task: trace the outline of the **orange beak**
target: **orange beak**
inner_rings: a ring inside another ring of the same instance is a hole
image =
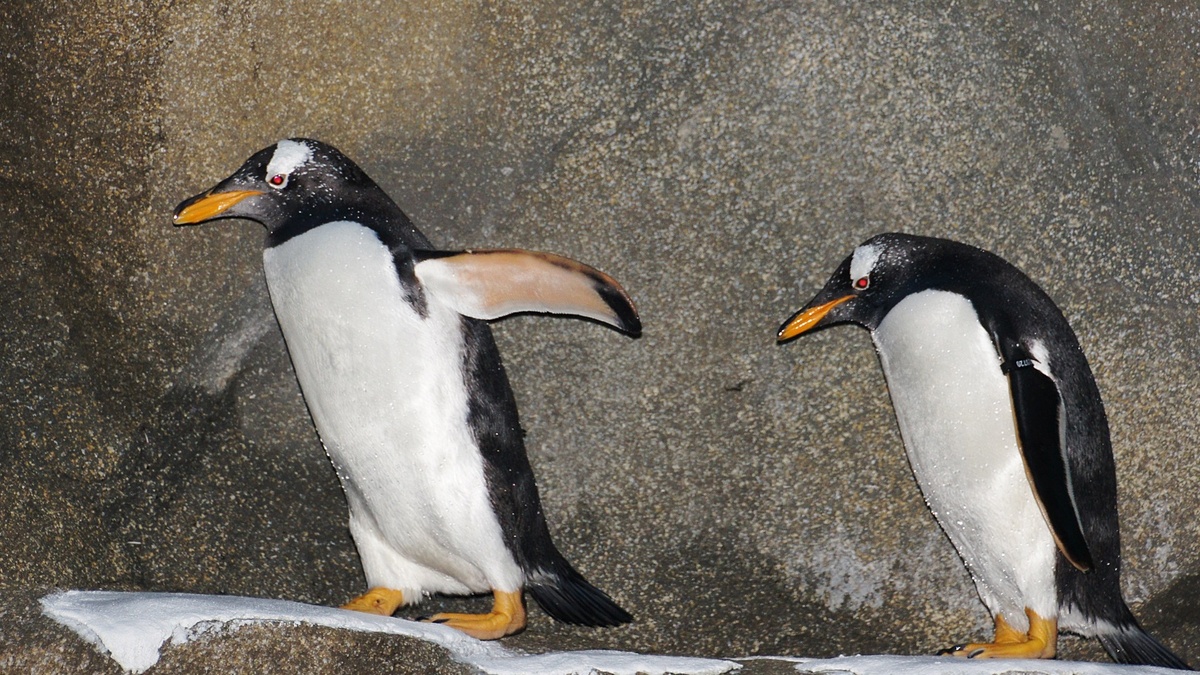
[[[241,190],[228,192],[212,193],[201,196],[193,201],[187,202],[177,211],[174,217],[174,225],[182,225],[199,223],[219,216],[230,208],[248,197],[264,193],[256,190]]]
[[[784,342],[802,334],[813,327],[835,307],[855,297],[854,295],[847,295],[799,313],[790,319],[779,331],[777,338],[777,342]]]

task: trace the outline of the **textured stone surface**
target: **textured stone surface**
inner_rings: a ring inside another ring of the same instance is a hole
[[[891,229],[962,239],[1000,253],[1045,286],[1074,324],[1106,399],[1118,461],[1128,597],[1147,625],[1184,655],[1200,661],[1199,521],[1200,255],[1196,234],[1200,173],[1200,12],[1185,3],[832,3],[515,3],[91,2],[0,6],[0,313],[0,513],[0,592],[19,604],[40,588],[131,588],[249,594],[333,604],[362,588],[339,487],[308,421],[260,280],[261,229],[243,221],[177,231],[169,223],[174,204],[228,174],[252,152],[285,136],[310,135],[340,146],[384,186],[434,241],[448,247],[513,246],[557,251],[602,267],[626,284],[641,309],[646,334],[637,342],[583,321],[519,317],[494,326],[518,397],[550,524],[567,557],[638,617],[629,628],[597,632],[553,625],[535,609],[530,630],[509,642],[530,649],[606,647],[703,655],[927,652],[984,632],[988,621],[956,556],[924,507],[906,464],[884,384],[865,332],[843,327],[777,348],[773,330],[815,291],[855,243]],[[4,637],[44,652],[70,639],[33,624]],[[1102,658],[1094,645],[1067,639],[1065,655]],[[472,606],[478,602],[436,599],[429,606]]]

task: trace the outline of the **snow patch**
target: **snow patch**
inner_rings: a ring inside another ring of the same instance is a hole
[[[884,587],[892,573],[892,560],[866,560],[857,554],[865,537],[858,526],[839,524],[835,527],[810,535],[804,546],[796,550],[784,552],[785,568],[789,575],[810,585],[830,612],[857,612],[867,609],[877,609],[883,606],[887,591]]]
[[[281,600],[195,594],[72,590],[53,593],[41,598],[43,613],[77,633],[80,637],[110,657],[129,673],[141,673],[158,663],[161,648],[169,642],[179,645],[201,636],[236,630],[242,626],[265,622],[300,623],[347,630],[409,636],[443,646],[455,660],[471,665],[489,674],[563,675],[601,671],[622,675],[626,673],[705,675],[725,673],[742,667],[731,661],[684,657],[652,656],[617,651],[586,651],[528,655],[505,648],[499,644],[479,641],[449,627]]]
[[[665,675],[669,674],[692,675],[718,675],[742,668],[739,664],[724,660],[671,656],[650,656],[627,652],[602,650],[571,651],[498,658],[482,657],[471,662],[489,675],[574,674],[587,674],[599,671],[607,674],[618,675]]]
[[[828,659],[773,659],[793,662],[797,671],[805,673],[835,673],[839,675],[1131,675],[1177,675],[1180,671],[1157,667],[1070,661],[1011,659],[969,660],[957,658],[928,656],[916,657],[884,655],[867,655],[863,656],[845,656]]]
[[[774,656],[721,659],[650,655],[603,650],[527,654],[490,642],[481,642],[449,627],[281,600],[170,593],[94,591],[64,591],[50,594],[40,599],[44,614],[69,628],[132,674],[142,673],[159,662],[161,648],[168,643],[181,644],[197,638],[236,630],[242,626],[268,622],[315,625],[347,630],[409,636],[431,642],[447,650],[454,659],[490,675],[584,675],[601,672],[617,675],[721,675],[757,661],[791,663],[799,673],[835,673],[839,675],[1096,675],[1170,675],[1180,672],[1158,667],[1047,660],[967,660],[948,657],[873,655],[820,659]]]

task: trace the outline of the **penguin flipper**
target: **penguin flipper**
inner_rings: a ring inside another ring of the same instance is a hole
[[[1037,500],[1042,508],[1059,549],[1069,562],[1081,571],[1090,571],[1094,563],[1076,508],[1072,491],[1070,469],[1067,463],[1064,444],[1065,421],[1062,400],[1054,380],[1033,366],[1033,361],[1027,353],[1006,360],[1005,368],[1007,372],[1021,450],[1030,482]]]
[[[521,312],[532,312],[575,315],[596,320],[635,336],[640,335],[641,325],[637,312],[629,296],[616,280],[599,270],[574,260],[553,254],[512,249],[495,249],[457,252],[416,251],[415,275],[429,293],[465,316],[489,320]]]

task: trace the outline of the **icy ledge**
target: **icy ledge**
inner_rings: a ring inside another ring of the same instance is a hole
[[[781,657],[748,657],[729,660],[648,655],[604,650],[564,652],[530,655],[508,649],[496,643],[478,641],[448,627],[280,600],[188,594],[96,591],[66,591],[49,594],[41,599],[43,614],[65,625],[131,673],[141,673],[158,663],[161,647],[169,641],[178,645],[200,636],[235,630],[244,625],[265,622],[299,623],[351,630],[409,636],[442,646],[455,659],[490,675],[563,675],[601,672],[616,675],[718,675],[746,667],[752,672],[757,661],[791,662],[798,672],[846,675],[1159,675],[1171,675],[1179,671],[1150,667],[1135,667],[1104,663],[1018,660],[970,661],[940,657],[856,656],[821,659]]]
[[[978,660],[970,661],[948,657],[920,656],[864,655],[821,659],[774,657],[762,657],[768,660],[793,662],[798,671],[805,673],[827,673],[839,675],[1179,675],[1180,671],[1156,667],[1072,661],[1008,659]],[[739,659],[747,664],[760,657],[751,657]]]
[[[93,591],[66,591],[49,594],[41,599],[43,613],[74,631],[130,673],[141,673],[158,663],[162,646],[169,641],[178,645],[197,637],[261,622],[301,623],[348,630],[409,636],[445,647],[453,659],[473,666],[490,675],[562,675],[600,671],[620,675],[677,673],[681,675],[717,675],[741,668],[733,661],[684,657],[650,656],[626,652],[600,650],[527,655],[490,642],[479,641],[449,627],[273,599],[169,593]]]

